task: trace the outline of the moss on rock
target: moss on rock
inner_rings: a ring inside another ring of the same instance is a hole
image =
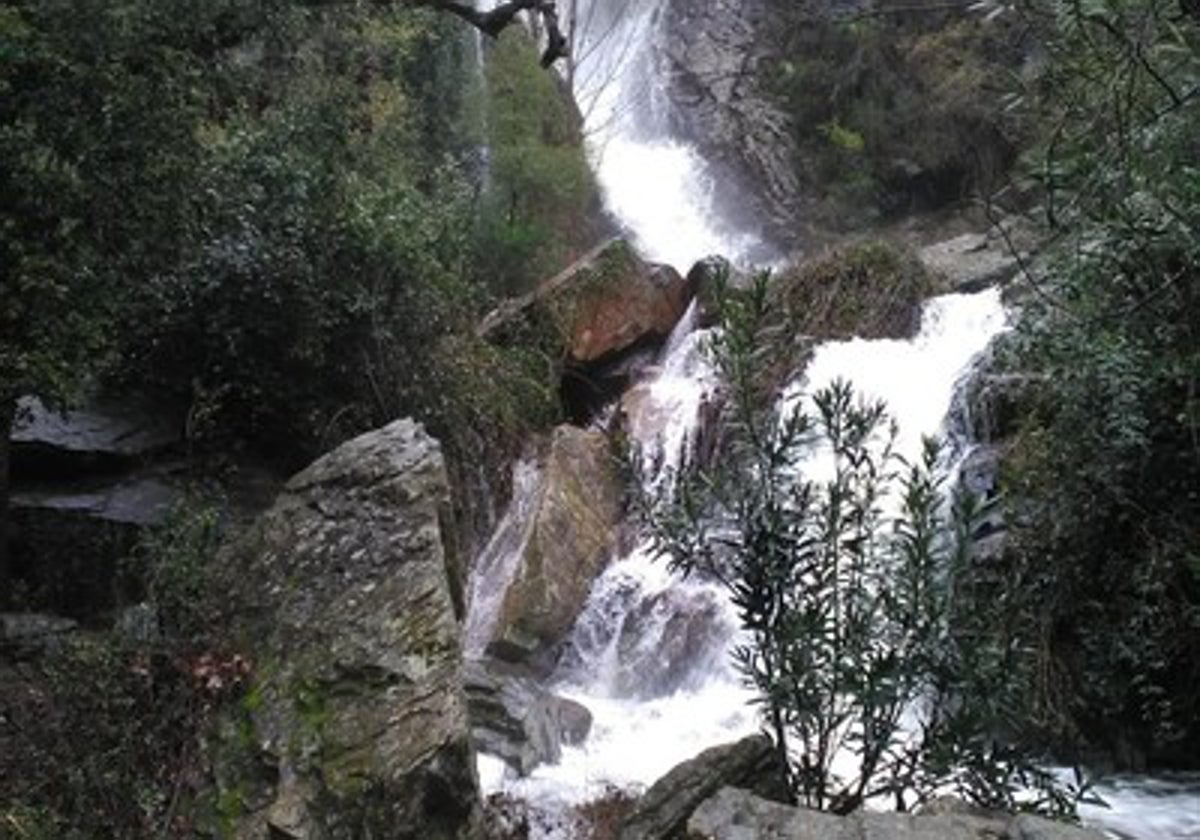
[[[885,241],[869,241],[839,248],[787,270],[776,281],[772,289],[771,307],[788,333],[797,333],[817,339],[840,339],[855,336],[870,339],[912,337],[919,327],[921,303],[935,290],[935,282],[911,249]]]

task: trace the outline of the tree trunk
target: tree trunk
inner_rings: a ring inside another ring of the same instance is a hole
[[[16,411],[16,399],[5,399],[0,402],[0,607],[14,606],[6,602],[11,601],[11,578],[9,532],[10,451],[10,439]]]

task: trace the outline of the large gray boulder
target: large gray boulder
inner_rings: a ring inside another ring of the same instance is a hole
[[[459,625],[451,595],[451,577],[458,565],[447,549],[445,526],[450,520],[448,480],[440,448],[414,421],[402,420],[344,444],[289,480],[273,506],[223,558],[225,573],[240,582],[229,590],[241,593],[231,617],[255,655],[255,680],[235,744],[255,754],[239,766],[266,767],[272,783],[255,787],[237,774],[233,760],[218,770],[223,799],[242,798],[237,837],[331,840],[381,836],[401,840],[467,840],[478,836],[480,805],[462,678]],[[214,752],[229,753],[228,743]]]
[[[465,686],[472,729],[477,749],[500,758],[524,776],[541,763],[556,763],[561,757],[563,745],[579,745],[585,740],[592,724],[592,715],[582,704],[553,694],[529,674],[509,664],[490,660],[468,660],[465,670]]]
[[[777,799],[785,799],[784,769],[779,755],[770,739],[764,735],[753,735],[734,743],[713,747],[674,768],[647,790],[622,825],[620,840],[666,840],[679,836],[697,807],[726,786],[748,789],[761,796]]]
[[[700,805],[689,820],[687,826],[689,840],[1104,840],[1100,832],[1031,816],[968,811],[928,814],[857,812],[845,817],[780,804],[762,799],[747,791],[726,787]]]

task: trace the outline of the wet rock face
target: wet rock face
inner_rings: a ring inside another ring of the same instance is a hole
[[[626,615],[617,639],[619,670],[616,676],[616,690],[623,696],[651,698],[668,695],[681,689],[692,687],[727,656],[725,649],[728,629],[722,622],[722,607],[710,593],[668,589],[638,603],[635,609]]]
[[[566,679],[604,682],[606,690],[615,696],[646,700],[697,687],[711,677],[713,671],[728,666],[728,639],[737,629],[732,625],[722,590],[693,581],[675,582],[663,589],[619,568],[605,574],[601,584],[594,588],[587,608],[575,626],[558,664],[558,674]]]
[[[500,343],[527,336],[528,329],[552,332],[551,339],[560,343],[568,363],[580,365],[614,360],[619,354],[649,340],[664,340],[686,308],[692,294],[686,280],[669,266],[643,261],[626,240],[614,239],[599,246],[528,294],[508,301],[487,315],[476,330],[480,336]]]
[[[569,358],[576,364],[594,363],[631,348],[649,338],[664,341],[687,307],[691,294],[684,279],[671,266],[641,262],[625,243],[618,241],[595,253],[590,260],[572,267],[562,282],[575,289],[575,293],[559,302],[561,323],[568,327]]]
[[[467,661],[465,672],[465,685],[472,728],[478,750],[501,758],[523,776],[529,774],[538,764],[558,762],[564,745],[578,745],[584,741],[591,727],[592,715],[582,704],[556,695],[547,690],[529,673],[506,663],[489,660]]]
[[[674,127],[680,133],[697,144],[720,169],[730,194],[722,197],[740,213],[748,212],[772,228],[776,241],[794,228],[799,190],[794,165],[796,154],[789,118],[765,96],[759,87],[774,19],[772,0],[717,0],[700,4],[691,0],[672,0],[665,11],[666,31],[663,43]]]
[[[342,840],[370,836],[438,840],[464,840],[478,836],[479,802],[461,673],[460,632],[450,588],[457,564],[447,551],[442,524],[449,521],[449,487],[439,445],[412,421],[402,420],[348,442],[291,479],[270,510],[222,560],[223,573],[239,582],[230,620],[255,649],[256,676],[250,720],[257,765],[270,767],[278,781],[260,800],[266,804],[243,819],[240,836]],[[241,783],[225,774],[223,788],[237,791]]]
[[[487,650],[502,659],[535,663],[548,670],[550,657],[570,630],[583,607],[593,580],[610,560],[614,545],[616,525],[620,518],[623,490],[607,437],[601,432],[564,425],[554,430],[538,496],[531,511],[528,535],[520,551],[516,570],[502,601]]]
[[[1013,815],[975,811],[964,807],[934,814],[884,813],[860,811],[845,817],[783,805],[762,799],[747,791],[726,786],[698,807],[687,823],[688,837],[697,840],[747,840],[751,838],[772,838],[776,840],[984,840],[1101,840],[1104,835],[1097,831],[1026,815]]]
[[[628,242],[616,238],[601,245],[527,295],[507,301],[486,316],[477,329],[478,336],[501,345],[541,348],[547,355],[560,360],[560,395],[568,417],[580,426],[588,423],[602,406],[619,396],[646,368],[686,310],[694,294],[693,285],[670,266],[643,261]]]

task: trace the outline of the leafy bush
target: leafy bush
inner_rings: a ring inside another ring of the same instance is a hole
[[[492,290],[507,295],[520,294],[553,274],[596,243],[598,238],[599,196],[584,152],[581,120],[565,87],[552,75],[538,68],[536,45],[525,31],[516,28],[506,31],[485,55],[486,96],[485,141],[488,145],[490,162],[479,222],[476,271]]]
[[[1022,584],[1012,595],[1027,605],[1025,631],[1042,676],[1031,699],[1061,742],[1130,768],[1158,763],[1191,766],[1200,750],[1200,663],[1194,653],[1200,641],[1200,446],[1197,384],[1200,380],[1200,168],[1200,99],[1200,28],[1195,18],[1160,0],[1120,4],[1030,4],[1027,18],[1042,29],[1049,56],[1044,74],[1025,93],[1022,106],[1054,123],[1054,131],[1026,167],[1054,244],[1034,273],[1020,331],[1004,364],[1035,383],[1006,473],[1016,533],[1008,573]]]
[[[712,347],[715,361],[729,387],[728,448],[720,469],[693,468],[678,485],[677,499],[651,515],[659,550],[677,570],[712,575],[725,584],[738,611],[747,642],[735,652],[736,663],[756,694],[788,775],[787,785],[801,805],[847,814],[873,799],[883,799],[903,810],[949,788],[984,807],[1035,809],[1062,816],[1073,814],[1075,794],[1038,769],[1017,708],[1009,703],[1022,683],[1022,673],[1004,667],[1017,640],[1003,624],[961,623],[954,591],[969,562],[970,506],[961,504],[953,521],[944,515],[936,445],[930,442],[918,463],[906,463],[891,450],[895,432],[883,405],[859,402],[844,381],[814,394],[815,418],[792,406],[779,417],[756,384],[764,368],[767,287],[762,278],[750,291],[723,297],[724,332]],[[825,470],[827,478],[807,478],[810,470]]]
[[[218,591],[213,565],[224,535],[220,508],[216,502],[202,495],[195,495],[173,504],[162,524],[150,528],[143,532],[123,568],[127,588],[138,593],[152,608],[161,630],[171,639],[192,643],[214,637],[213,618],[221,595]]]
[[[866,338],[901,338],[913,335],[919,326],[921,303],[933,292],[933,280],[914,253],[902,246],[884,241],[868,241],[842,247],[791,268],[778,277],[772,287],[772,310],[787,320],[788,329],[819,338],[843,338],[855,335]]]
[[[987,194],[998,185],[1029,137],[1028,128],[1006,110],[1007,79],[1019,70],[1030,47],[1027,31],[1005,15],[986,20],[978,13],[947,10],[946,5],[880,2],[848,10],[796,3],[784,13],[775,33],[774,60],[765,67],[764,87],[789,117],[798,153],[796,169],[800,182],[822,197],[815,209],[824,223],[845,229],[906,212],[935,209],[974,195]]]
[[[2,674],[12,737],[6,737],[0,756],[0,821],[0,837],[57,837],[65,840],[192,836],[190,804],[206,784],[199,736],[209,724],[213,708],[238,692],[249,665],[241,659],[140,646],[114,635],[72,637],[61,649],[20,672]]]

